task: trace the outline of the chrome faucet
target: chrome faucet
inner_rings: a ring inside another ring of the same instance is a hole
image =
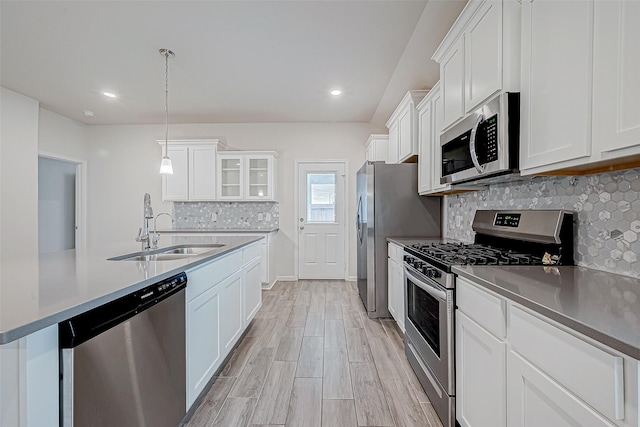
[[[139,234],[135,241],[141,242],[141,250],[145,251],[151,249],[151,237],[149,234],[149,219],[152,219],[154,217],[153,212],[151,205],[151,198],[149,193],[145,193],[144,198],[143,225],[139,230]]]
[[[155,217],[154,222],[154,231],[152,237],[152,248],[155,249],[159,246],[157,246],[158,241],[160,238],[159,234],[157,232],[157,220],[160,216],[165,215],[169,216],[173,223],[173,217],[169,213],[163,212],[162,212]]]

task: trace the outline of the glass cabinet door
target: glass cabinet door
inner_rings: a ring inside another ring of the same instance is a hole
[[[271,180],[272,174],[272,162],[270,157],[247,157],[247,175],[248,185],[246,197],[248,199],[272,199],[272,184]]]
[[[219,156],[220,161],[219,165],[220,171],[219,198],[224,199],[242,199],[242,160],[241,156],[235,157]]]

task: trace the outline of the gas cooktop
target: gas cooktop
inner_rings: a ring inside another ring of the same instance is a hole
[[[415,251],[429,258],[431,258],[449,266],[456,265],[543,265],[543,254],[535,254],[515,251],[508,249],[491,247],[487,245],[477,244],[449,243],[434,243],[430,244],[416,244],[409,246]]]

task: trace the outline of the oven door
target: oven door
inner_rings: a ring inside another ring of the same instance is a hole
[[[411,267],[405,265],[406,301],[406,314],[405,325],[407,337],[411,342],[423,362],[437,379],[446,393],[453,395],[455,390],[454,371],[453,367],[454,359],[454,313],[453,290],[444,288],[435,282],[418,273]]]

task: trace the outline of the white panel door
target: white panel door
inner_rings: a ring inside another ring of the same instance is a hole
[[[243,268],[243,294],[244,303],[243,312],[244,322],[243,326],[246,328],[254,317],[261,306],[262,285],[261,276],[261,259],[256,259]],[[264,248],[265,245],[260,245]]]
[[[600,144],[603,159],[628,154],[634,154],[639,150],[629,153],[622,150],[640,146],[640,86],[640,27],[640,1],[609,1],[595,3],[594,68],[594,118],[593,127],[595,140]]]
[[[398,122],[394,120],[394,122],[389,129],[388,157],[387,163],[394,164],[399,163],[399,131]]]
[[[299,216],[297,225],[299,234],[298,245],[298,275],[300,279],[345,279],[345,208],[344,204],[345,186],[345,164],[341,162],[331,163],[298,163],[298,210]]]
[[[244,325],[243,312],[243,304],[244,306],[242,287],[242,271],[238,271],[219,284],[221,298],[220,310],[222,322],[220,324],[220,337],[224,354],[228,353],[242,333]]]
[[[589,406],[562,387],[534,366],[511,350],[508,356],[507,370],[508,386],[507,423],[509,427],[606,427],[611,427],[615,425],[603,417]]]
[[[414,146],[414,136],[413,127],[414,121],[412,117],[413,104],[409,104],[404,112],[400,116],[398,120],[399,138],[398,137],[399,142],[398,146],[399,152],[399,162],[405,160],[416,153],[416,150]]]
[[[418,106],[418,140],[419,144],[418,167],[418,193],[421,194],[430,191],[432,188],[431,178],[432,180],[432,151],[431,146],[433,137],[432,116],[432,101],[429,99]]]
[[[216,146],[194,146],[189,148],[189,163],[190,167],[189,176],[189,200],[215,200],[216,192],[215,182],[216,150]]]
[[[522,76],[521,99],[521,137],[520,166],[522,170],[550,165],[558,162],[589,157],[591,153],[592,58],[593,34],[593,1],[558,1],[524,0],[522,7]],[[545,170],[552,170],[552,165]]]
[[[457,42],[452,46],[443,59],[440,66],[441,84],[441,88],[443,99],[443,128],[447,127],[459,119],[464,115],[464,50],[463,52],[464,40],[461,36]]]
[[[449,188],[450,184],[442,184],[440,180],[442,175],[442,151],[440,141],[440,134],[443,127],[444,110],[442,93],[440,91],[432,97],[432,115],[433,119],[432,126],[432,137],[431,148],[432,152],[431,156],[432,162],[431,173],[432,171],[431,188],[433,190],[444,190]]]

